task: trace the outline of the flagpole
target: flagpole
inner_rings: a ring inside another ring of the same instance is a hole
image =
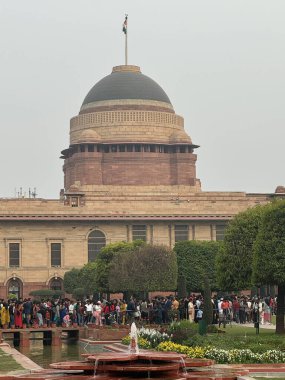
[[[128,63],[128,43],[127,45],[128,40],[127,37],[128,33],[126,30],[125,37],[125,65],[129,64]]]
[[[123,29],[122,29],[125,35],[125,65],[129,64],[128,63],[128,36],[127,38],[128,33],[127,28],[128,30],[128,16],[129,15],[125,14],[125,19],[123,25]]]

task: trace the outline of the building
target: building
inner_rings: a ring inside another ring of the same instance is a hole
[[[204,192],[196,175],[196,155],[194,151],[198,148],[184,130],[184,119],[176,114],[168,97],[161,87],[150,78],[142,74],[138,66],[114,66],[112,73],[101,80],[88,93],[77,116],[73,117],[70,124],[70,146],[62,151],[64,178],[64,187],[58,200],[26,198],[0,199],[0,297],[6,298],[10,292],[26,298],[31,290],[43,288],[61,288],[64,272],[74,267],[80,267],[95,258],[100,248],[111,242],[126,241],[141,239],[151,243],[173,246],[176,241],[192,239],[209,240],[222,240],[226,223],[236,214],[257,204],[264,204],[276,196],[284,196],[284,187],[278,187],[275,194],[248,194],[241,192]]]

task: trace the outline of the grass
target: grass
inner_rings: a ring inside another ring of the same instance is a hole
[[[5,353],[0,347],[0,373],[3,372],[7,373],[6,372],[18,370],[22,370],[24,368],[17,362],[16,362],[12,355]]]
[[[225,329],[221,329],[226,333],[216,334],[209,334],[205,336],[201,336],[197,334],[187,339],[184,343],[190,346],[200,346],[204,347],[208,345],[220,349],[224,349],[228,350],[233,349],[249,349],[256,353],[261,353],[270,350],[276,350],[285,351],[285,340],[283,335],[276,335],[275,330],[267,329],[260,329],[260,333],[256,335],[256,329],[254,328],[246,327],[238,325],[233,325],[232,327],[228,325]]]
[[[256,329],[253,327],[246,327],[242,325],[227,325],[225,329],[222,328],[220,329],[225,331],[226,335],[243,336],[247,335],[248,336],[258,336],[258,334],[256,334]],[[272,335],[276,336],[275,331],[275,329],[266,329],[261,327],[263,326],[260,326],[259,332],[259,336],[268,335]]]

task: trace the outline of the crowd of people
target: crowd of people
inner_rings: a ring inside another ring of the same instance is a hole
[[[166,324],[184,319],[198,323],[203,317],[204,301],[202,295],[192,294],[188,297],[179,300],[176,296],[156,297],[151,300],[130,298],[128,302],[122,299],[116,299],[109,301],[105,299],[95,300],[76,301],[65,299],[38,301],[27,299],[14,301],[10,300],[0,300],[0,328],[19,328],[49,326],[47,327],[76,325],[83,326],[91,323],[96,325],[129,324],[134,321],[151,324]],[[256,298],[251,298],[243,296],[236,296],[220,297],[214,296],[211,301],[213,318],[212,323],[225,326],[228,322],[245,323],[271,323],[271,316],[276,313],[276,298],[272,297]]]

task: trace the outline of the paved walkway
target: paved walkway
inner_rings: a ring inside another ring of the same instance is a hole
[[[266,329],[275,330],[276,328],[276,326],[272,324],[260,324],[259,327],[261,329]],[[254,323],[236,324],[238,323],[233,322],[232,325],[235,326],[248,327],[255,328]]]

